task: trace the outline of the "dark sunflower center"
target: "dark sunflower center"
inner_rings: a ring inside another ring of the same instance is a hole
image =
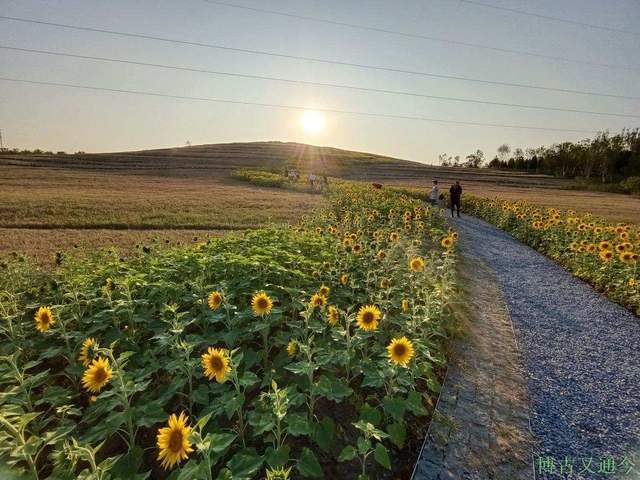
[[[104,368],[98,368],[97,370],[96,368],[94,375],[94,379],[96,383],[100,383],[104,382],[107,378],[107,373]]]
[[[172,452],[177,453],[182,450],[183,442],[183,436],[182,432],[178,430],[174,430],[171,434],[169,441],[169,448]]]
[[[407,350],[405,345],[403,344],[396,344],[394,347],[394,353],[396,356],[401,357],[405,355]]]
[[[366,324],[372,323],[374,320],[374,314],[371,312],[368,311],[363,314],[363,322]]]
[[[265,309],[269,306],[268,305],[267,299],[261,297],[261,298],[258,299],[257,304],[260,309]]]
[[[44,324],[49,324],[51,319],[48,313],[42,313],[40,319],[41,317],[41,322]]]
[[[211,358],[210,362],[211,368],[215,371],[219,371],[223,369],[223,364],[222,360],[219,357],[215,356]]]

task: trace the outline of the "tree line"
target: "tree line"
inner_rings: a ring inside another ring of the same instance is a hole
[[[640,129],[624,129],[621,133],[613,134],[602,132],[592,139],[587,139],[577,142],[563,142],[547,147],[529,148],[524,150],[520,148],[511,149],[507,144],[500,145],[497,150],[497,154],[488,164],[489,168],[517,170],[547,174],[562,178],[580,178],[590,180],[598,180],[602,183],[618,182],[633,176],[640,176]]]

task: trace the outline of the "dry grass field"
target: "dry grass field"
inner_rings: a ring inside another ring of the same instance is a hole
[[[438,178],[445,188],[458,178],[467,192],[486,197],[520,198],[545,205],[589,211],[612,220],[640,223],[640,199],[623,195],[567,190],[563,181],[543,176],[480,170],[441,168],[365,153],[290,143],[264,142],[260,143],[207,145],[180,148],[106,154],[58,155],[0,154],[0,255],[15,251],[35,255],[41,263],[51,261],[56,251],[92,249],[115,244],[127,252],[147,242],[189,242],[199,237],[294,220],[324,201],[321,195],[258,187],[231,178],[231,172],[237,168],[252,167],[283,169],[285,165],[294,166],[304,173],[312,172],[354,180],[428,189],[433,178]]]

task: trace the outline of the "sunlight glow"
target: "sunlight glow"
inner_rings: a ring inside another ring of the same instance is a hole
[[[325,121],[324,117],[321,113],[314,111],[305,111],[300,118],[300,122],[305,132],[310,133],[317,133],[323,130],[325,126]]]

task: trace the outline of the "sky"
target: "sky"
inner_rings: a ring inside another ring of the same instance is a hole
[[[303,110],[149,96],[0,81],[0,125],[5,147],[94,152],[135,150],[192,144],[281,140],[372,152],[427,163],[436,163],[439,153],[464,156],[480,148],[491,159],[501,143],[524,148],[592,137],[598,131],[640,126],[640,118],[516,108],[216,75],[13,51],[0,48],[0,77],[258,103],[298,106],[308,110],[338,110],[460,121],[587,131],[572,132],[466,125],[341,113],[323,113],[324,128],[304,130],[300,121]],[[430,73],[639,97],[640,77],[640,2],[633,0],[481,0],[492,5],[623,30],[629,33],[594,28],[496,9],[458,0],[224,0],[235,4],[415,34],[609,65],[593,65],[478,48],[259,12],[198,0],[0,0],[0,15],[271,52]],[[43,50],[220,71],[487,101],[616,113],[640,116],[640,100],[605,97],[484,84],[179,44],[0,19],[0,46]]]

